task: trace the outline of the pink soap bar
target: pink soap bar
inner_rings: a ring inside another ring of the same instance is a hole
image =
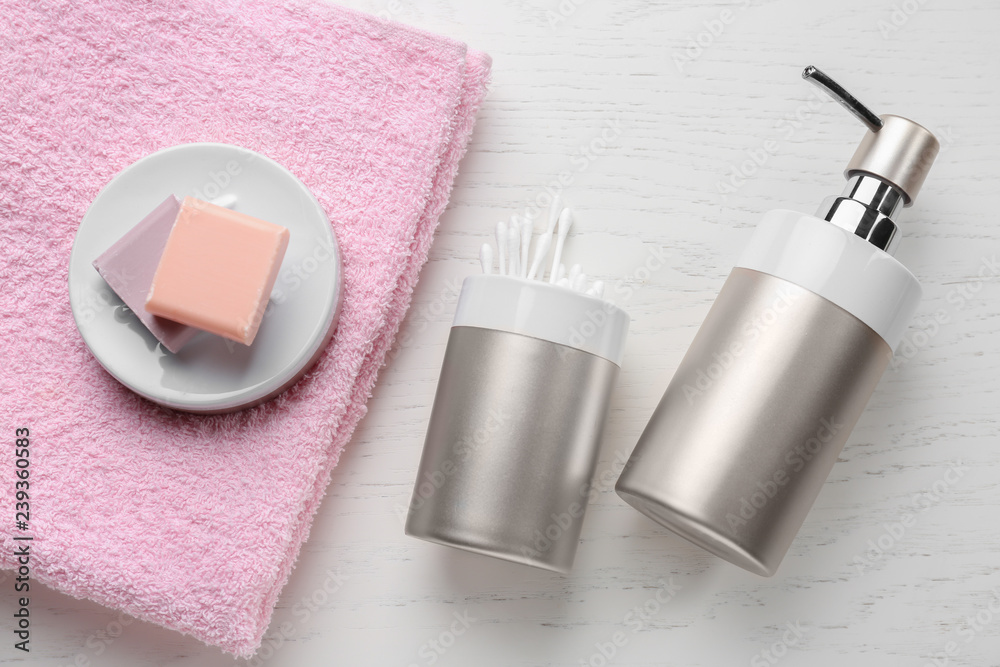
[[[199,331],[185,325],[158,317],[146,310],[145,304],[155,271],[181,205],[175,196],[171,195],[112,246],[93,261],[93,265],[111,288],[146,327],[170,352],[177,352]]]
[[[257,333],[289,240],[289,231],[284,227],[187,196],[182,203],[153,279],[146,303],[146,310],[157,315],[249,345]]]

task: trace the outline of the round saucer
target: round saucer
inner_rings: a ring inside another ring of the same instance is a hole
[[[69,265],[69,295],[76,326],[95,357],[112,376],[137,393],[168,408],[201,413],[218,413],[243,409],[268,400],[294,384],[317,360],[336,329],[342,294],[341,253],[326,213],[307,187],[289,171],[271,159],[252,151],[227,144],[197,143],[170,147],[145,157],[123,170],[99,193],[84,216],[74,242]],[[246,346],[202,331],[176,354],[168,352],[111,290],[91,264],[95,259],[172,193],[180,199],[188,195],[217,203],[290,229],[289,242],[267,310],[252,346]]]

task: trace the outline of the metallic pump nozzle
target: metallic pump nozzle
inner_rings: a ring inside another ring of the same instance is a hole
[[[818,212],[818,216],[853,232],[891,254],[898,240],[897,227],[892,217],[899,207],[912,205],[939,150],[939,142],[929,130],[911,120],[895,115],[878,116],[835,81],[814,66],[808,66],[803,72],[802,77],[819,86],[869,128],[844,172],[849,181],[842,195],[825,199]]]

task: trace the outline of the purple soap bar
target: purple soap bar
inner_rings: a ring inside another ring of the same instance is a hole
[[[179,200],[171,195],[93,262],[93,266],[125,304],[163,345],[171,352],[177,353],[199,330],[154,315],[146,311],[145,302],[158,264],[180,208]]]

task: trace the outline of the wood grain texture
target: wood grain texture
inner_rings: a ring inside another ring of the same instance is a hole
[[[811,665],[1000,665],[1000,443],[997,426],[1000,384],[1000,227],[997,222],[1000,134],[998,78],[1000,6],[991,0],[793,2],[789,0],[682,1],[518,0],[490,3],[437,0],[348,0],[351,6],[454,37],[494,55],[494,80],[398,344],[380,378],[366,417],[336,471],[308,542],[274,615],[261,657],[237,664],[300,665]],[[879,112],[907,115],[943,134],[945,146],[916,206],[902,215],[899,257],[922,281],[926,293],[905,352],[886,374],[779,572],[769,580],[745,573],[669,534],[625,505],[611,490],[621,456],[627,456],[758,218],[772,207],[810,211],[843,186],[841,173],[863,131],[857,122],[798,78],[807,63],[824,68]],[[600,496],[589,510],[573,573],[562,577],[405,538],[400,510],[408,503],[460,280],[479,268],[475,257],[496,221],[528,207],[562,171],[570,175],[562,196],[579,214],[567,255],[606,281],[634,319],[627,356],[613,400],[599,467]],[[191,639],[135,620],[122,627],[116,612],[46,590],[34,596],[31,665],[232,665],[232,659]],[[669,256],[663,269],[639,270],[658,251]],[[725,194],[718,187],[743,168],[751,173]],[[0,645],[0,663],[17,662],[8,636]],[[13,610],[8,582],[3,583],[3,611]]]

